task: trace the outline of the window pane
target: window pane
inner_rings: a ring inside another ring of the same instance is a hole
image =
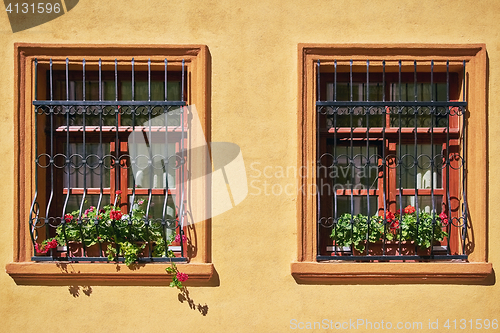
[[[418,205],[419,211],[423,211],[429,214],[432,210],[432,196],[418,196]],[[434,208],[437,213],[442,212],[442,195],[434,195]],[[415,202],[415,196],[403,196],[402,198],[403,202],[402,207],[404,208],[409,205],[416,207]],[[397,196],[397,209],[400,209],[399,200],[399,196]]]
[[[447,123],[445,115],[447,108],[440,107],[436,108],[434,117],[431,116],[431,108],[427,107],[404,107],[396,108],[394,107],[390,109],[391,116],[390,121],[391,127],[431,127],[432,121],[434,127],[446,127]],[[415,91],[415,83],[393,83],[390,85],[391,101],[417,101],[422,102],[434,100],[435,101],[447,101],[446,83],[434,83],[431,88],[431,83],[418,83]]]
[[[333,179],[336,189],[341,189],[348,190],[352,188],[359,190],[364,190],[368,188],[377,190],[378,186],[379,171],[378,162],[377,147],[372,146],[367,150],[366,146],[353,146],[351,152],[351,147],[347,146],[337,146],[335,149],[335,154],[334,158],[338,160],[338,164],[328,168],[328,177]],[[334,150],[332,147],[331,152],[333,157]],[[323,163],[327,163],[326,158]],[[369,158],[370,166],[367,162]]]
[[[442,188],[442,175],[443,159],[441,155],[442,151],[442,145],[434,145],[434,149],[432,152],[432,145],[428,144],[418,144],[416,145],[401,145],[396,147],[398,160],[401,159],[401,166],[396,168],[397,176],[397,185],[399,188],[399,178],[401,172],[401,187],[405,189],[421,189]],[[434,160],[434,170],[431,169],[431,160]]]
[[[131,157],[136,159],[136,164],[129,168],[129,172],[128,186],[133,187],[135,178],[135,188],[167,189],[165,188],[173,189],[177,186],[175,177],[178,160],[176,157],[175,143],[164,144],[162,143],[154,143],[150,145],[151,153],[149,147],[146,143],[139,143],[131,144],[129,141],[129,153]],[[152,163],[149,165],[150,158]]]
[[[382,108],[370,108],[370,109],[359,107],[350,108],[344,107],[340,107],[337,111],[337,116],[335,120],[333,114],[329,114],[327,121],[327,127],[367,127],[367,118],[369,123],[370,127],[382,127],[383,123]],[[367,87],[366,83],[353,83],[352,88],[352,101],[367,101]],[[350,83],[342,83],[337,83],[336,90],[336,101],[351,101],[351,87]],[[381,101],[383,97],[383,87],[381,83],[369,83],[369,101]],[[327,83],[327,100],[332,101],[335,99],[335,87],[334,83]],[[352,124],[351,121],[351,113],[352,115]],[[366,113],[369,113],[368,118]]]
[[[164,195],[153,195],[151,202],[149,205],[149,215],[148,215],[150,219],[163,219],[161,218],[170,219],[175,219],[176,217],[177,211],[175,203],[175,195],[168,195],[166,204]],[[139,195],[135,197],[135,204],[142,204],[145,210],[146,210],[148,200],[148,196],[144,195]],[[130,201],[133,197],[129,196]]]
[[[83,195],[70,195],[67,207],[65,213],[70,213],[79,210],[82,201]],[[99,195],[85,195],[85,201],[83,205],[83,211],[90,208],[92,206],[97,207],[99,200]],[[110,199],[109,195],[103,195],[101,200],[100,209],[102,209],[102,207],[110,204]],[[62,199],[65,200],[65,195]]]
[[[152,119],[152,126],[165,126],[165,118],[167,119],[168,126],[180,126],[180,113],[175,111],[176,108],[168,109],[168,115],[165,117],[163,108],[158,107],[153,110]],[[149,126],[149,117],[147,108],[137,108],[135,111],[135,121],[133,125],[131,111],[129,108],[121,117],[121,125],[126,126]],[[156,101],[165,100],[164,94],[165,90],[164,81],[153,81],[151,84],[151,100]],[[167,83],[167,92],[168,100],[175,101],[181,100],[181,83],[176,81],[170,82]],[[148,100],[148,81],[135,81],[135,93],[134,100]],[[122,100],[132,100],[132,86],[131,81],[124,81],[121,86],[121,92]]]
[[[367,83],[352,83],[352,101],[366,101],[367,91]],[[338,82],[336,88],[336,95],[337,101],[350,101],[350,93],[351,95],[350,87],[350,83]],[[382,101],[383,95],[383,87],[381,83],[369,83],[369,101]],[[331,101],[335,100],[335,87],[334,83],[327,83],[327,100]]]
[[[359,214],[368,215],[368,200],[367,196],[353,196],[353,209],[352,214],[355,215]],[[351,196],[337,196],[337,211],[338,217],[345,213],[351,213]],[[378,198],[375,196],[370,196],[370,210],[369,215],[373,216],[378,214]]]
[[[110,188],[110,171],[109,167],[100,167],[99,161],[104,155],[109,154],[110,145],[105,143],[101,144],[97,143],[87,143],[85,146],[85,157],[84,154],[84,147],[83,143],[70,143],[69,148],[70,166],[69,170],[70,174],[69,185],[67,174],[69,168],[64,168],[63,187],[80,188],[84,188],[84,179],[86,182],[86,188],[101,188],[101,174],[102,176],[102,188]],[[66,154],[66,143],[63,146],[63,154]],[[87,161],[85,166],[83,163],[83,156]]]

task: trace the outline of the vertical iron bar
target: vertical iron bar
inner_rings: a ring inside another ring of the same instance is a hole
[[[83,106],[82,117],[82,147],[83,151],[82,155],[83,177],[83,192],[82,199],[80,204],[80,208],[78,221],[81,234],[84,256],[86,256],[86,246],[84,241],[83,218],[82,214],[87,192],[87,167],[86,133],[86,114],[87,110],[85,106]],[[83,58],[82,65],[83,89],[83,101],[87,100],[86,99],[86,62]]]
[[[351,219],[351,250],[354,255],[353,237],[354,231],[354,197],[353,193],[354,187],[354,174],[355,170],[354,161],[353,130],[354,132],[353,123],[353,116],[354,108],[351,106],[349,106],[350,124],[350,160],[349,162],[351,166],[351,194],[350,192],[351,199],[350,203]],[[350,77],[349,81],[350,85],[350,102],[354,101],[353,100],[353,61],[351,58],[350,63]]]
[[[102,256],[102,245],[99,239],[99,224],[98,217],[103,195],[103,143],[102,136],[103,108],[100,102],[99,111],[99,143],[98,152],[100,169],[99,174],[99,197],[97,205],[94,209],[96,210],[96,215],[94,223],[96,228],[96,233],[98,237],[97,242],[98,240],[99,252],[99,257]],[[102,62],[99,57],[99,101],[102,101]]]
[[[121,189],[120,184],[120,174],[121,170],[120,163],[120,151],[119,128],[119,116],[120,108],[117,107],[115,110],[115,159],[114,163],[115,173],[115,193],[110,195],[114,195],[114,205],[115,209],[118,202],[118,198],[117,191]],[[117,65],[117,61],[115,59],[115,101],[119,100],[118,99]],[[132,82],[132,91],[134,88],[134,82]],[[132,57],[132,69],[133,69],[133,64],[134,60]],[[132,79],[134,74],[132,70]]]
[[[462,182],[463,204],[462,203],[463,210],[462,214],[463,222],[462,231],[461,235],[462,239],[462,254],[466,253],[465,249],[465,245],[467,232],[468,220],[468,210],[466,188],[466,172],[465,168],[466,164],[466,154],[467,150],[466,141],[466,115],[467,109],[466,107],[461,111],[462,121],[462,159]],[[466,63],[464,59],[463,64],[463,102],[467,101],[466,100]],[[448,222],[451,229],[452,222],[452,218],[448,216]],[[460,225],[460,223],[457,224]]]
[[[66,231],[66,221],[65,217],[67,205],[69,201],[71,189],[70,179],[71,181],[70,148],[70,142],[69,119],[70,107],[66,107],[66,153],[67,187],[67,193],[63,207],[61,224],[62,222],[63,235],[65,240],[67,257],[70,257],[69,250],[69,246]],[[69,101],[69,60],[70,59],[66,58],[65,74],[66,92],[66,101]]]
[[[414,114],[414,173],[414,182],[415,200],[416,222],[416,233],[415,238],[418,239],[420,217],[418,197],[418,153],[418,142],[417,138],[418,120],[418,114],[419,108],[415,106],[413,107]],[[417,84],[418,84],[417,79],[417,62],[418,61],[414,60],[414,100],[416,103],[418,99]],[[417,253],[418,245],[415,245],[415,253]]]
[[[148,205],[146,217],[145,222],[146,236],[148,244],[150,258],[152,255],[152,248],[150,240],[149,227],[150,220],[149,219],[149,210],[151,206],[153,188],[154,186],[154,175],[155,169],[153,163],[153,154],[152,147],[153,143],[151,127],[152,125],[152,107],[148,104],[148,131],[149,143],[148,147],[149,159],[148,163],[150,172],[149,178],[148,201]],[[152,60],[148,59],[148,101],[151,101],[151,61]]]
[[[398,235],[399,233],[399,254],[401,254],[402,246],[402,222],[403,210],[402,181],[402,176],[403,170],[402,166],[403,162],[402,155],[402,116],[403,108],[400,106],[398,106],[399,121],[398,142],[398,155],[399,155],[398,159],[399,175],[398,179],[399,187],[399,201],[400,210],[399,218],[400,216]],[[398,81],[399,92],[399,96],[398,101],[401,102],[402,90],[402,62],[403,61],[399,60]]]
[[[446,204],[445,209],[441,210],[443,211],[446,209],[448,213],[448,221],[452,220],[451,219],[451,209],[450,186],[450,143],[449,145],[450,137],[450,117],[451,107],[447,107],[446,110],[446,154],[446,198]],[[446,64],[447,65],[446,80],[446,101],[450,103],[450,97],[449,74],[449,59]],[[447,254],[450,255],[450,240],[448,235],[447,240]],[[447,234],[450,235],[450,233]]]
[[[337,106],[333,108],[334,123],[333,121],[334,135],[333,155],[334,159],[334,168],[338,168],[337,145],[337,122],[338,108]],[[333,186],[334,200],[334,221],[333,228],[337,229],[336,227],[338,220],[338,203],[337,192],[335,186]],[[334,62],[334,101],[337,101],[337,59]],[[334,239],[335,243],[335,254],[337,254],[337,241],[338,240]],[[337,169],[333,171],[338,171]]]
[[[133,206],[135,201],[136,187],[136,176],[134,173],[135,168],[134,167],[136,163],[136,158],[131,158],[131,169],[133,174],[132,177],[132,196],[129,200],[130,204],[129,215],[129,220],[128,224],[132,226],[132,216]],[[131,142],[129,142],[130,148],[129,146],[129,151],[135,151],[137,156],[137,148],[135,145],[135,135],[136,137],[135,128],[135,109],[131,106],[132,127],[131,138]],[[131,95],[131,99],[133,102],[135,98],[134,93],[135,93],[134,88],[135,82],[134,60],[132,57],[132,74]],[[117,76],[116,61],[115,59],[115,77]],[[117,88],[117,79],[115,79],[116,85]],[[118,94],[116,94],[116,99],[118,99]]]
[[[317,206],[316,241],[316,253],[321,253],[320,246],[320,241],[321,219],[321,198],[319,188],[319,184],[317,184],[316,199]],[[315,154],[317,162],[316,162],[321,168],[321,163],[320,156],[321,158],[320,145],[320,113],[318,107],[316,106],[315,118],[316,122],[316,152]],[[318,58],[316,68],[316,101],[321,101],[320,90],[320,61]],[[316,181],[319,182],[319,171],[316,167]]]
[[[184,220],[185,216],[184,209],[184,194],[185,196],[184,179],[185,175],[184,173],[186,162],[186,153],[184,150],[184,143],[185,127],[184,120],[185,122],[184,115],[189,110],[185,107],[182,107],[181,120],[181,147],[182,157],[181,178],[179,188],[181,192],[180,212],[180,216],[179,221],[180,222],[179,229],[180,240],[181,250],[181,256],[184,257],[183,240],[182,236],[184,233],[183,226],[184,228]],[[181,101],[184,101],[184,89],[185,65],[185,61],[183,58],[182,63],[182,88]]]
[[[434,174],[435,170],[434,166],[435,162],[434,141],[434,129],[435,113],[436,109],[435,106],[432,106],[431,111],[431,128],[430,132],[431,136],[431,164],[430,162],[431,170],[431,202],[432,210],[431,208],[432,216],[432,236],[431,241],[434,237],[434,231],[435,215],[436,209],[435,211],[434,188]],[[432,59],[431,64],[431,102],[434,102],[434,82],[433,78],[434,72],[434,62]],[[431,244],[431,255],[432,253],[432,242]]]
[[[47,204],[46,211],[46,216],[45,220],[46,232],[45,238],[47,239],[50,234],[49,213],[54,195],[54,122],[54,108],[52,105],[49,110],[50,118],[50,189],[51,187],[49,200]],[[50,60],[50,77],[49,81],[50,89],[50,100],[53,101],[53,63],[51,58]],[[50,251],[53,253],[53,250]]]
[[[370,127],[369,116],[372,109],[368,106],[366,110],[365,109],[366,115],[366,129],[367,127],[366,134],[367,135],[366,142],[366,151],[367,157],[365,169],[366,167],[368,175],[366,182],[367,182],[367,228],[366,251],[367,256],[369,252],[369,239],[371,223],[370,198],[370,177],[371,173],[370,164],[370,158],[371,160],[370,153],[369,145],[370,135],[369,136]],[[366,65],[366,78],[367,82],[366,95],[367,93],[366,101],[370,101],[369,94],[369,60],[367,60]]]
[[[38,153],[38,110],[35,106],[35,114],[34,118],[35,124],[35,138],[34,143],[35,147],[35,191],[31,205],[29,215],[30,233],[32,240],[34,246],[38,237],[36,229],[36,225],[38,222],[38,213],[35,212],[38,194],[38,167],[39,162]],[[38,89],[38,61],[35,57],[34,61],[35,79],[34,77],[35,83],[34,100],[37,101]],[[37,249],[33,248],[33,253],[36,257],[36,250]],[[33,223],[33,215],[35,213],[35,220]]]
[[[163,233],[165,245],[165,257],[169,256],[168,255],[168,249],[169,243],[167,238],[167,234],[169,223],[167,215],[168,204],[169,190],[168,180],[170,164],[169,166],[169,158],[168,151],[169,153],[168,144],[168,115],[169,107],[164,106],[163,109],[164,114],[165,132],[165,144],[164,142],[165,150],[165,156],[163,165],[165,174],[165,194],[163,207],[162,226]],[[164,60],[164,83],[165,87],[164,96],[164,100],[167,101],[168,100],[167,77],[167,68],[168,62],[166,58]]]
[[[383,110],[382,112],[383,116],[382,135],[382,155],[383,161],[382,165],[383,169],[383,194],[384,216],[384,224],[383,245],[382,254],[385,255],[386,253],[387,229],[387,199],[386,195],[387,187],[386,181],[388,164],[387,166],[386,150],[385,152],[387,142],[386,141],[387,112],[387,108],[383,106]],[[384,103],[386,100],[385,77],[385,59],[382,63],[382,87],[383,91],[382,100]],[[390,118],[390,112],[389,115]]]

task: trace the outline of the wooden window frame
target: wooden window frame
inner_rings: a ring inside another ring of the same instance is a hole
[[[15,63],[14,68],[15,79],[14,94],[15,140],[15,186],[13,262],[6,264],[6,272],[19,284],[44,285],[64,285],[70,283],[87,283],[107,285],[168,285],[170,281],[165,269],[171,265],[167,263],[154,263],[146,264],[135,270],[129,269],[124,264],[110,263],[77,263],[31,262],[33,247],[29,234],[27,218],[35,186],[33,161],[34,157],[34,132],[35,116],[32,103],[34,92],[34,59],[63,61],[67,58],[80,60],[83,58],[96,60],[100,58],[104,61],[129,60],[133,57],[137,60],[157,59],[163,61],[164,58],[184,60],[186,64],[189,89],[188,104],[196,106],[201,125],[206,141],[210,143],[210,55],[207,45],[69,45],[15,43],[14,48]],[[195,249],[187,263],[179,265],[180,270],[190,276],[185,285],[214,285],[214,268],[211,262],[211,220],[207,219],[187,227],[195,229],[195,237],[191,240]],[[210,209],[209,195],[210,191],[209,184],[199,182],[200,188],[190,188],[195,201],[201,204],[193,208],[205,212]]]
[[[485,44],[460,45],[387,44],[300,44],[298,48],[299,99],[298,112],[298,169],[308,171],[299,180],[298,188],[304,190],[298,191],[297,232],[298,255],[296,261],[291,263],[291,272],[298,283],[416,283],[425,281],[427,283],[473,283],[484,284],[491,283],[492,265],[488,261],[487,209],[488,197],[484,186],[487,182],[487,165],[484,161],[484,157],[487,152],[487,137],[485,136],[487,125],[487,60]],[[317,262],[317,225],[316,221],[317,201],[315,188],[316,180],[316,95],[316,64],[318,60],[322,62],[361,60],[411,61],[416,60],[466,61],[466,73],[468,109],[466,139],[468,143],[466,152],[467,186],[469,220],[474,232],[469,234],[469,262],[362,263],[358,262]]]

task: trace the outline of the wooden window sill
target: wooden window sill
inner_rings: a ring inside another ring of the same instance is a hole
[[[171,278],[164,269],[171,265],[165,263],[143,264],[128,268],[125,264],[107,263],[75,263],[53,262],[40,263],[34,262],[14,262],[6,265],[6,271],[14,280],[18,285],[66,285],[70,284],[87,285],[157,285],[161,286],[170,284]],[[188,263],[186,264],[177,264],[179,270],[189,275],[189,280],[183,283],[185,286],[207,286],[214,285],[214,267],[212,263]]]
[[[465,263],[443,262],[395,263],[344,263],[292,262],[291,267],[292,275],[298,283],[309,284],[373,284],[398,283],[403,284],[407,283],[468,284],[490,284],[494,283],[493,269],[491,263]]]

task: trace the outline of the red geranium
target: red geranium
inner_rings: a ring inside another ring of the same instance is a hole
[[[70,223],[72,221],[73,217],[71,214],[65,214],[64,219],[66,223]]]
[[[121,211],[117,210],[111,210],[110,213],[110,218],[113,220],[117,221],[121,219],[122,215]]]
[[[41,253],[43,254],[47,253],[49,249],[52,249],[57,248],[58,244],[56,239],[55,238],[47,242],[46,241],[42,242],[42,244],[40,247],[38,243],[35,244],[35,248],[37,253]]]
[[[407,214],[411,214],[415,212],[416,211],[414,207],[410,205],[409,205],[404,209],[404,213]]]
[[[393,213],[389,211],[386,214],[386,218],[388,222],[391,222],[395,217],[394,213]]]
[[[400,224],[399,220],[394,220],[396,221],[392,221],[391,226],[390,224],[391,233],[396,234],[398,229],[399,229]]]

